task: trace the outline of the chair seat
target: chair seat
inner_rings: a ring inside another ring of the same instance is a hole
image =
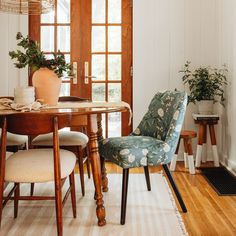
[[[12,155],[6,160],[6,164],[5,181],[9,182],[24,183],[32,183],[54,181],[54,166],[53,149],[31,149],[29,150],[20,151]],[[71,174],[74,169],[76,162],[76,156],[72,152],[65,150],[60,150],[61,174],[61,178],[64,178]]]
[[[88,140],[88,136],[80,132],[74,131],[61,130],[60,132],[59,130],[59,145],[62,146],[80,146],[84,147],[87,145],[89,138]],[[33,139],[32,144],[36,146],[53,146],[53,134],[51,133],[48,134],[40,135]]]
[[[162,141],[152,137],[144,136],[127,136],[125,137],[120,137],[110,138],[102,140],[99,144],[99,149],[100,155],[109,160],[116,163],[123,168],[130,168],[150,165],[153,166],[153,165],[166,164],[166,162],[169,162],[169,158],[166,154],[171,150],[170,146],[166,143]]]
[[[19,135],[13,134],[9,132],[7,132],[7,146],[18,146],[23,145],[27,143],[28,143],[28,136],[24,135]],[[1,138],[1,133],[0,136]]]

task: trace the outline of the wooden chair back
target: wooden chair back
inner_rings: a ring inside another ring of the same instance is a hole
[[[1,96],[0,99],[4,98],[12,100],[14,100],[14,97],[12,96]]]
[[[55,123],[57,127],[59,129],[66,127],[70,125],[71,115],[69,114],[61,114],[56,116],[54,115],[39,113],[33,112],[35,113],[18,113],[10,115],[7,116],[7,131],[15,134],[30,135],[36,135],[49,133],[54,131]]]
[[[77,96],[62,96],[60,97],[59,98],[59,102],[75,102],[79,101],[80,102],[85,102],[90,100],[86,98],[82,98]]]

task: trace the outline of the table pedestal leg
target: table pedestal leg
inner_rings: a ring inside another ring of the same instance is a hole
[[[200,167],[201,162],[202,150],[203,139],[204,133],[204,125],[200,124],[199,125],[198,141],[197,150],[196,157],[196,161],[195,165],[196,167]]]
[[[97,209],[96,207],[96,212],[98,220],[98,226],[102,226],[106,224],[105,215],[105,211],[103,197],[101,189],[101,167],[99,154],[98,150],[97,133],[98,129],[97,122],[97,115],[90,115],[89,118],[89,127],[88,125],[89,131],[89,144],[91,161],[93,177],[94,184],[95,188],[96,201]]]
[[[214,162],[214,166],[219,167],[219,158],[217,149],[216,140],[215,134],[214,125],[209,125],[210,135],[212,147],[213,155]]]
[[[105,164],[105,160],[101,158],[101,167],[102,183],[102,191],[104,192],[108,192],[108,181],[106,169]],[[98,136],[98,141],[102,140],[103,138],[102,121],[102,115],[100,114],[99,113],[97,122],[98,130],[97,134]]]

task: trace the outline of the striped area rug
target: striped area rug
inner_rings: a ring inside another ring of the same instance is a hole
[[[81,196],[80,190],[77,191],[77,218],[73,220],[70,200],[69,198],[63,210],[63,217],[64,235],[69,236],[107,236],[111,235],[128,236],[155,236],[172,236],[187,235],[183,222],[174,202],[173,197],[167,183],[166,179],[160,174],[151,174],[151,179],[152,191],[148,192],[146,188],[145,178],[143,174],[131,174],[129,180],[126,223],[123,227],[120,224],[120,203],[122,176],[119,174],[108,174],[109,184],[109,192],[104,193],[104,198],[106,210],[106,216],[107,224],[103,227],[98,227],[95,211],[96,205],[93,199],[94,191],[92,180],[86,179],[86,193],[85,198]],[[56,235],[55,210],[53,201],[21,201],[17,220],[13,218],[13,206],[12,202],[5,207],[3,213],[3,220],[0,235],[17,236],[51,236]],[[50,183],[46,184],[36,184],[35,194],[48,194],[53,193],[53,185]],[[25,194],[29,194],[29,185],[22,185],[21,193]],[[76,186],[80,187],[79,180],[79,176],[76,176],[77,184]]]

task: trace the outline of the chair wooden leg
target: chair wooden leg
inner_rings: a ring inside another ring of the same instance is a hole
[[[86,146],[86,150],[85,150],[87,158],[86,163],[86,165],[88,177],[90,180],[91,175],[90,168],[90,164],[89,151],[88,146]]]
[[[34,190],[35,184],[33,183],[31,183],[30,190],[30,196],[33,196],[34,192]]]
[[[7,128],[6,117],[4,117],[3,120],[3,124],[1,128],[2,128],[1,134],[0,145],[1,143],[0,156],[0,229],[1,227],[2,214],[3,206],[3,201],[4,185],[5,169],[6,151],[7,133]]]
[[[122,188],[122,192],[121,209],[121,213],[120,224],[123,225],[125,224],[126,214],[127,199],[128,185],[129,169],[123,169],[123,175]]]
[[[108,192],[108,180],[106,171],[105,162],[105,158],[101,156],[100,157],[101,166],[102,180],[102,191],[104,192]]]
[[[62,207],[63,209],[62,202],[62,195],[61,184],[61,180],[59,179],[55,179],[55,196],[56,200],[55,198],[56,213],[57,227],[58,236],[62,236],[63,234],[63,230],[62,213]]]
[[[73,217],[76,218],[76,198],[75,187],[74,172],[74,171],[70,174],[69,178],[71,190],[71,197],[72,207],[73,213]]]
[[[81,147],[78,147],[77,151],[78,155],[76,156],[78,156],[79,172],[80,176],[81,188],[82,196],[86,195],[85,194],[84,178],[84,174],[83,163],[83,151]]]
[[[187,211],[187,209],[181,195],[173,178],[171,174],[167,165],[165,164],[163,165],[162,166],[168,178],[173,189],[178,200],[183,212],[186,213]]]
[[[3,206],[3,200],[4,186],[4,182],[3,177],[0,181],[0,229],[1,227],[2,214]]]
[[[148,191],[151,191],[151,187],[150,180],[149,170],[148,166],[144,166],[144,170],[146,181]]]
[[[19,183],[15,183],[16,189],[15,187],[14,196],[14,218],[17,218],[18,214],[18,207],[20,192],[20,185]]]

